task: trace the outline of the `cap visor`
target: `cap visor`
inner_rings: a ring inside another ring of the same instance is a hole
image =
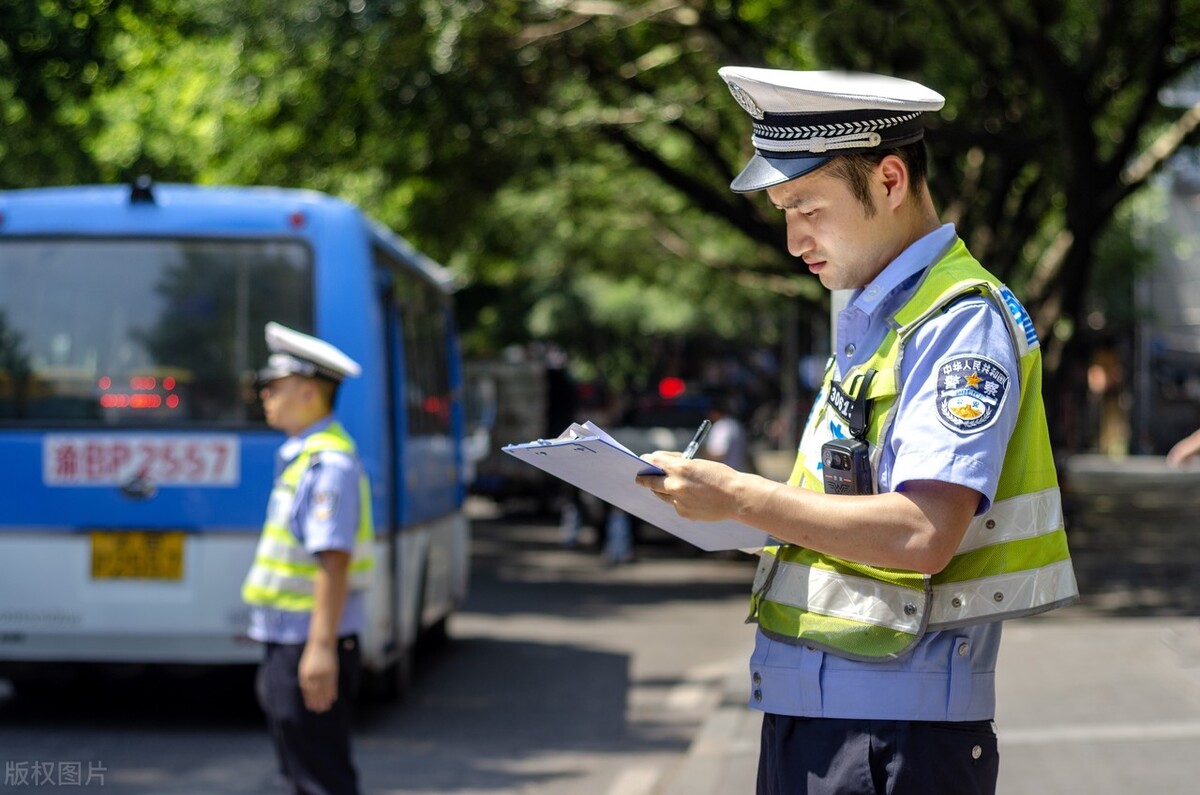
[[[758,191],[780,184],[804,175],[827,163],[832,157],[827,155],[784,157],[766,157],[757,152],[742,171],[733,181],[730,186],[734,192],[743,193]]]

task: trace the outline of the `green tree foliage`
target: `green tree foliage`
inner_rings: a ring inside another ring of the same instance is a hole
[[[979,256],[1027,298],[1041,329],[1080,327],[1095,269],[1097,244],[1118,209],[1194,131],[1200,111],[1161,106],[1158,94],[1200,57],[1200,0],[1119,3],[1115,0],[839,0],[326,0],[12,0],[0,4],[0,186],[124,179],[144,171],[162,179],[311,186],[358,202],[459,274],[460,310],[472,351],[488,352],[535,336],[559,342],[609,374],[631,379],[643,364],[626,350],[661,334],[775,343],[788,304],[798,303],[819,319],[825,294],[786,254],[781,217],[761,197],[732,195],[727,184],[749,155],[747,120],[715,75],[720,64],[875,70],[917,79],[944,93],[948,106],[929,120],[935,198]]]
[[[0,136],[0,185],[15,186],[94,181],[99,176],[95,164],[82,144],[86,129],[91,126],[90,100],[96,91],[120,75],[107,56],[113,40],[113,28],[109,23],[109,0],[6,0],[0,3]]]

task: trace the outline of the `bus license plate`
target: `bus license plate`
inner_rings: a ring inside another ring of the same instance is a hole
[[[60,487],[121,486],[136,478],[147,478],[160,486],[238,486],[240,482],[240,442],[236,435],[144,434],[46,434],[43,443],[43,481],[47,486]]]
[[[94,531],[90,534],[91,542],[91,574],[93,579],[142,579],[181,580],[183,571],[184,532]]]

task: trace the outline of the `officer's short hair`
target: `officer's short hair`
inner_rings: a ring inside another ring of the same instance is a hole
[[[916,188],[927,180],[928,166],[927,151],[923,140],[892,149],[848,153],[832,158],[825,167],[830,175],[843,179],[848,184],[855,196],[865,208],[868,218],[875,214],[875,207],[871,199],[869,189],[869,176],[884,158],[890,155],[898,156],[905,164],[909,175],[909,199],[917,198]]]

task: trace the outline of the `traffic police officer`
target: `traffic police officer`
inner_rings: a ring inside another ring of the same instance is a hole
[[[342,378],[360,374],[360,365],[331,344],[272,322],[264,330],[271,355],[258,376],[267,423],[289,435],[278,451],[275,482],[255,559],[243,587],[243,598],[251,607],[250,636],[266,645],[257,681],[257,695],[266,716],[282,770],[294,793],[308,795],[355,795],[359,790],[350,750],[351,700],[358,683],[361,662],[358,635],[365,625],[365,593],[370,584],[372,529],[368,483],[351,438],[331,414]]]
[[[918,83],[875,75],[725,67],[719,73],[753,122],[754,157],[730,185],[735,192],[764,191],[786,218],[789,251],[829,288],[854,291],[837,320],[837,346],[805,429],[788,486],[707,462],[659,452],[646,457],[667,474],[638,478],[686,517],[703,520],[733,518],[769,532],[773,543],[762,551],[751,602],[751,620],[759,624],[750,665],[752,707],[764,711],[757,792],[775,795],[806,793],[994,793],[998,766],[994,726],[994,673],[1003,619],[1040,612],[1074,601],[1077,590],[1065,539],[1059,493],[1041,397],[1041,354],[1030,317],[1012,294],[973,259],[951,224],[940,224],[927,187],[922,113],[942,108],[943,97]]]

